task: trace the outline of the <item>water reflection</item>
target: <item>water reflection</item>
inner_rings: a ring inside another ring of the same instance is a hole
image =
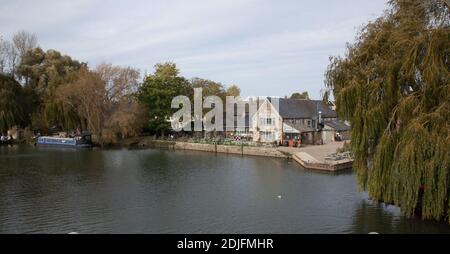
[[[353,218],[354,218],[351,232],[356,233],[365,234],[368,232],[377,232],[383,234],[408,233],[419,233],[434,234],[443,233],[447,234],[450,233],[450,227],[442,223],[431,221],[422,221],[418,219],[407,219],[401,215],[400,209],[391,205],[380,204],[369,200],[363,200],[354,208]]]
[[[425,233],[450,232],[450,227],[440,224],[405,219],[393,208],[371,203],[364,193],[358,193],[354,173],[327,174],[304,170],[293,162],[279,159],[183,151],[155,150],[96,149],[80,150],[45,149],[28,146],[17,146],[10,148],[0,147],[0,233],[65,233],[74,231],[82,233],[365,233],[376,231],[382,233]]]

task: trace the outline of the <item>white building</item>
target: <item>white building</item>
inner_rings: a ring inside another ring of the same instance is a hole
[[[327,106],[323,101],[317,100],[305,100],[278,98],[267,98],[258,109],[256,114],[251,119],[252,123],[250,130],[253,135],[253,140],[257,142],[272,142],[285,145],[287,144],[291,145],[323,143],[320,131],[322,127],[321,123],[325,123],[337,119],[336,112]]]

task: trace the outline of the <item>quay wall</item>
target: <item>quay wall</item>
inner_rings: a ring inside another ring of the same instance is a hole
[[[311,162],[305,159],[303,159],[295,153],[283,151],[280,149],[273,147],[259,147],[228,145],[205,144],[174,141],[162,141],[145,138],[137,142],[134,142],[135,145],[142,147],[163,148],[179,150],[187,150],[208,152],[229,154],[244,155],[259,156],[290,159],[293,159],[305,168],[309,169],[326,171],[330,171],[332,172],[352,168],[352,160],[348,161],[340,161],[332,163],[328,163],[324,161],[317,161]]]
[[[140,147],[164,148],[180,150],[188,150],[209,152],[231,154],[260,156],[282,158],[291,158],[291,156],[278,150],[277,148],[267,147],[254,147],[244,146],[222,145],[209,144],[193,143],[174,141],[161,141],[149,139],[144,139],[135,144]]]
[[[304,160],[297,155],[293,155],[293,159],[306,169],[315,170],[325,171],[334,172],[344,170],[351,169],[353,165],[353,161],[351,160],[347,160],[340,162],[333,163],[315,162],[308,162]]]
[[[279,151],[275,148],[267,147],[258,147],[240,146],[224,145],[204,144],[194,143],[180,142],[176,142],[173,146],[174,149],[176,149],[202,151],[230,154],[245,155],[261,156],[283,158],[289,158],[289,156]]]

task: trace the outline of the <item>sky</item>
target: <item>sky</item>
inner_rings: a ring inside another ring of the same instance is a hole
[[[329,62],[329,56],[344,55],[347,42],[353,42],[358,31],[364,24],[379,17],[387,7],[386,0],[281,0],[149,0],[143,1],[58,0],[48,1],[0,0],[0,35],[7,40],[18,30],[25,30],[36,34],[42,49],[55,49],[76,59],[87,63],[92,67],[103,62],[138,68],[144,74],[153,72],[155,63],[170,61],[176,63],[182,75],[188,78],[199,77],[219,82],[227,86],[235,84],[240,87],[243,96],[283,96],[298,92],[308,91],[312,98],[318,99],[324,86],[324,74]]]

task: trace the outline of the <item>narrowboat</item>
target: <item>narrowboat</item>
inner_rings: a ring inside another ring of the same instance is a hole
[[[36,144],[39,146],[57,146],[66,147],[83,148],[87,148],[92,147],[91,136],[86,134],[68,138],[58,137],[46,136],[38,137]]]

